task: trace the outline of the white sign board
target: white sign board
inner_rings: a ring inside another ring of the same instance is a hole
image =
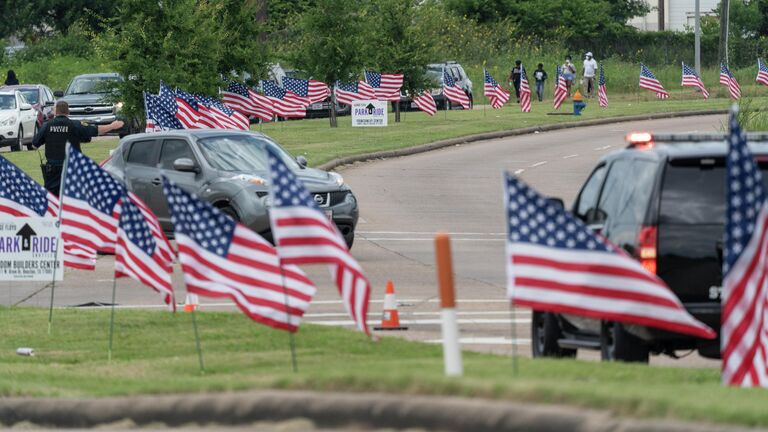
[[[352,127],[386,127],[388,118],[387,113],[387,102],[375,100],[369,100],[365,101],[354,101],[351,108],[352,120]]]
[[[54,268],[56,269],[56,280],[63,280],[63,252],[56,218],[41,218],[23,217],[17,218],[0,218],[0,281],[52,281]]]

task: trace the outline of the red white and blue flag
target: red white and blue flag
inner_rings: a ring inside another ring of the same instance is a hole
[[[768,67],[758,57],[758,70],[756,78],[756,82],[768,86]]]
[[[768,336],[766,318],[768,311],[768,275],[765,268],[768,257],[768,208],[762,174],[748,146],[746,135],[740,127],[735,110],[730,117],[729,149],[726,164],[726,206],[725,243],[723,249],[723,279],[721,328],[722,382],[728,385],[749,387],[754,386],[768,387]]]
[[[304,118],[306,115],[306,105],[296,94],[289,95],[287,91],[279,87],[275,81],[269,80],[262,80],[261,84],[264,94],[272,103],[274,113],[279,116],[287,118]]]
[[[443,92],[448,100],[461,105],[463,109],[471,110],[470,101],[467,95],[460,85],[456,82],[448,71],[449,70],[443,70]]]
[[[272,105],[268,98],[256,95],[264,99],[264,100],[252,97],[254,93],[243,84],[232,81],[228,84],[227,89],[222,92],[222,100],[224,104],[237,111],[247,116],[251,115],[266,121],[270,121],[272,117]],[[264,104],[265,99],[268,103]]]
[[[423,91],[422,94],[414,98],[413,101],[420,110],[426,113],[430,116],[432,116],[436,113],[437,109],[436,103],[433,97],[429,91]]]
[[[273,203],[270,213],[272,231],[278,254],[283,264],[328,264],[333,278],[348,312],[359,329],[368,334],[367,316],[370,292],[370,284],[358,262],[351,255],[343,237],[334,223],[317,205],[303,184],[275,151],[267,145],[267,152],[271,171],[270,184],[270,192]]]
[[[173,91],[162,81],[160,83],[160,89],[156,100],[158,105],[177,120],[170,128],[170,125],[165,127],[171,129],[195,128],[197,123],[192,121],[185,116],[186,112],[179,110],[175,92]]]
[[[164,179],[164,191],[167,198],[179,251],[179,258],[188,292],[212,298],[229,298],[252,320],[274,328],[295,332],[316,291],[315,286],[298,267],[291,265],[282,266],[275,248],[257,234],[209,204]]]
[[[153,213],[135,196],[126,195],[121,198],[120,205],[120,214],[118,218],[117,240],[115,255],[115,277],[129,277],[153,289],[162,295],[166,304],[175,311],[175,300],[172,285],[172,262],[173,256],[167,239],[162,231],[157,232],[146,217],[147,211],[159,229],[159,224]]]
[[[403,74],[383,73],[369,71],[365,71],[365,81],[374,89],[377,100],[388,101],[400,101],[401,88],[403,84],[404,77]]]
[[[727,87],[729,91],[730,95],[734,100],[738,100],[741,96],[741,89],[739,84],[734,76],[729,69],[725,64],[721,63],[721,66],[719,82]]]
[[[661,99],[665,99],[669,98],[669,93],[666,91],[661,83],[649,69],[643,64],[641,64],[641,69],[640,73],[639,86],[642,88],[655,92],[657,98]]]
[[[675,295],[660,278],[648,272],[640,263],[593,232],[579,220],[560,207],[555,205],[513,176],[504,174],[504,198],[508,235],[506,245],[507,257],[507,296],[517,305],[530,307],[534,310],[573,314],[597,319],[643,325],[704,338],[714,338],[717,333],[690,315]]]
[[[510,94],[503,89],[498,83],[489,73],[485,68],[484,70],[484,94],[489,100],[492,108],[497,109],[501,108],[510,98]]]
[[[201,116],[198,107],[197,101],[194,95],[183,90],[177,87],[174,92],[177,106],[176,117],[186,128],[191,129],[200,128],[200,118]]]
[[[337,81],[334,89],[337,102],[350,105],[355,101],[368,100],[376,100],[376,94],[374,89],[370,85],[363,81],[344,83]]]
[[[608,108],[608,98],[607,94],[605,77],[603,69],[602,63],[600,63],[599,68],[598,93],[599,106],[603,108]]]
[[[180,121],[175,116],[176,111],[170,112],[165,107],[167,103],[163,103],[158,95],[153,95],[148,93],[144,93],[146,124],[145,132],[152,132],[175,129],[183,129],[184,127]],[[175,104],[170,108],[175,110]]]
[[[521,64],[520,93],[520,104],[522,112],[531,112],[531,91],[528,80],[527,75],[525,69]]]
[[[566,81],[560,66],[558,64],[556,71],[556,83],[554,91],[553,107],[556,109],[559,109],[563,102],[567,99],[568,95],[568,91]]]
[[[298,78],[284,77],[282,80],[283,87],[286,91],[295,95],[300,98],[303,104],[307,105],[324,101],[330,95],[330,91],[328,85],[320,81],[314,80],[307,80]]]
[[[201,95],[195,95],[200,115],[199,124],[203,127],[218,129],[225,129],[246,130],[250,130],[250,121],[246,116],[233,110],[217,99],[209,96]]]
[[[709,93],[706,89],[701,79],[698,75],[694,69],[682,62],[682,86],[694,87],[700,90],[704,99],[708,99]]]

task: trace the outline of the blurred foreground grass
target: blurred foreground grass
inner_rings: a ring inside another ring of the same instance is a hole
[[[82,397],[146,394],[231,391],[262,388],[384,392],[408,394],[436,394],[565,404],[609,410],[622,415],[768,426],[768,391],[722,387],[717,369],[690,369],[564,360],[519,360],[519,375],[513,375],[511,357],[469,353],[464,354],[465,377],[456,379],[444,378],[441,347],[386,337],[374,343],[359,333],[333,327],[304,325],[296,336],[299,372],[292,373],[286,333],[255,324],[240,314],[202,311],[197,316],[207,372],[199,372],[190,314],[155,311],[117,310],[112,363],[107,361],[109,310],[56,309],[52,336],[47,334],[47,310],[28,308],[0,309],[0,397],[25,396]],[[24,357],[14,354],[17,347],[34,347],[37,356]]]

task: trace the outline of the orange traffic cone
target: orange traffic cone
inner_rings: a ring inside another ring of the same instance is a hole
[[[187,312],[192,312],[198,309],[199,307],[199,300],[197,295],[195,294],[187,294],[186,297],[184,307],[184,311]]]
[[[400,325],[396,299],[395,298],[394,286],[391,280],[387,282],[386,288],[383,311],[381,326],[379,327],[374,327],[375,330],[406,330],[409,328]]]

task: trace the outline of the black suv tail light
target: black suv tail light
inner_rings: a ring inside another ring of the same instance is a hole
[[[651,273],[656,274],[657,270],[657,226],[642,226],[639,231],[636,254],[642,266]]]

